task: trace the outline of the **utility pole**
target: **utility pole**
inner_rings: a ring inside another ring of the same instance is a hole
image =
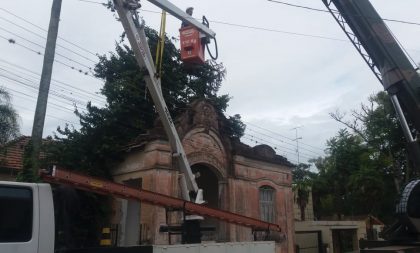
[[[302,127],[303,126],[300,126],[293,128],[290,130],[295,130],[295,139],[292,140],[295,141],[296,141],[296,149],[297,157],[298,165],[300,164],[299,149],[299,140],[303,138],[302,137],[298,137],[298,129]]]
[[[42,138],[46,112],[49,91],[54,59],[55,53],[56,43],[58,32],[62,0],[53,0],[53,2],[51,10],[51,14],[45,51],[38,95],[32,131],[32,143],[33,147],[32,156],[32,161],[33,171],[35,175],[38,175],[39,159],[40,148],[42,143]]]

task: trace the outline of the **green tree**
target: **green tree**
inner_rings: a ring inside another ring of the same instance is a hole
[[[104,85],[100,92],[108,99],[105,107],[101,108],[88,104],[86,112],[75,111],[80,118],[81,129],[76,130],[68,126],[58,129],[57,144],[54,148],[55,160],[60,162],[64,167],[83,170],[96,175],[109,176],[109,171],[116,163],[120,162],[121,149],[137,136],[144,133],[153,126],[157,118],[153,102],[147,91],[144,79],[145,71],[139,69],[132,50],[127,46],[121,43],[116,45],[116,50],[108,56],[101,56],[99,62],[95,68],[95,76],[104,80]],[[191,67],[182,63],[179,52],[171,40],[166,37],[163,60],[162,92],[173,119],[178,115],[194,100],[198,98],[205,98],[211,101],[221,114],[225,111],[230,99],[228,95],[217,95],[225,74],[224,66],[213,61],[208,61],[203,65]],[[236,115],[228,119],[228,125],[225,130],[230,137],[242,137],[245,126],[240,120],[240,116]],[[149,39],[151,52],[155,52],[158,35],[154,30],[146,29],[146,34]]]
[[[404,137],[389,98],[384,91],[370,97],[367,104],[362,104],[360,110],[353,110],[349,118],[343,113],[336,112],[330,115],[336,120],[344,124],[348,129],[340,130],[338,134],[327,142],[327,157],[318,159],[315,163],[320,172],[314,182],[315,208],[317,216],[336,215],[352,215],[371,214],[376,215],[386,220],[390,219],[394,210],[393,205],[397,195],[404,183],[417,174],[411,168],[407,153]]]
[[[53,161],[64,168],[81,171],[93,175],[111,178],[111,170],[121,159],[124,147],[136,137],[147,132],[159,120],[152,100],[146,88],[144,78],[147,73],[144,69],[139,69],[132,50],[122,42],[115,46],[115,52],[100,57],[99,62],[94,69],[96,77],[105,81],[100,93],[106,97],[107,104],[101,108],[88,103],[85,113],[76,108],[76,113],[80,119],[81,129],[75,129],[70,126],[59,127],[55,136],[55,141],[50,143],[47,148],[48,160]],[[227,107],[230,96],[217,94],[225,74],[225,69],[223,65],[210,60],[203,65],[193,67],[184,65],[181,61],[179,52],[171,40],[166,37],[163,58],[162,92],[170,112],[173,118],[180,114],[192,101],[198,98],[205,98],[212,102],[219,113],[223,113]],[[79,238],[87,238],[88,236],[79,233],[88,233],[90,238],[94,238],[102,221],[109,210],[100,210],[96,207],[107,207],[107,200],[90,193],[84,193],[80,199],[90,200],[82,204],[85,211],[78,222],[72,224],[84,224],[79,229],[70,229],[78,234],[73,236]],[[233,138],[242,136],[245,127],[241,121],[239,114],[228,119],[228,125],[224,131]],[[149,29],[145,29],[151,51],[156,53],[156,46],[158,38],[156,31]],[[91,217],[102,217],[102,219],[91,219]],[[96,240],[88,240],[94,244]],[[60,241],[66,241],[63,237]]]
[[[345,120],[345,114],[338,113],[330,114],[334,119],[342,123],[352,130],[356,134],[361,137],[366,145],[373,150],[373,156],[377,162],[381,163],[382,173],[387,174],[391,174],[393,178],[395,190],[399,192],[404,184],[409,182],[409,180],[418,176],[418,172],[413,170],[407,152],[405,139],[394,109],[389,97],[384,91],[369,97],[368,104],[362,104],[360,110],[351,110],[352,120]]]
[[[306,216],[305,210],[308,203],[309,199],[311,193],[312,181],[315,175],[316,174],[310,171],[310,165],[301,163],[295,167],[292,171],[293,177],[293,182],[292,186],[294,194],[294,201],[298,205],[300,210],[301,220],[304,221]]]
[[[351,203],[351,192],[348,185],[351,175],[357,171],[362,165],[364,159],[367,155],[368,150],[362,145],[362,141],[360,137],[350,134],[346,129],[340,130],[336,136],[327,141],[327,155],[324,159],[320,159],[315,163],[319,170],[319,174],[314,183],[314,193],[320,197],[316,206],[319,210],[315,213],[325,216],[336,215],[340,218],[342,215],[355,214],[351,207],[354,203]]]
[[[16,138],[19,134],[19,130],[18,115],[14,108],[12,107],[9,93],[5,89],[0,87],[0,145],[4,144],[12,139]]]

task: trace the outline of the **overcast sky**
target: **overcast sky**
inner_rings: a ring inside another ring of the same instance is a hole
[[[300,127],[297,137],[301,137],[300,162],[323,154],[326,140],[335,135],[341,126],[329,117],[328,113],[337,110],[346,111],[357,108],[370,95],[382,89],[382,87],[345,36],[330,14],[292,7],[263,0],[229,1],[215,0],[209,1],[197,0],[171,0],[182,9],[194,5],[194,17],[205,15],[210,21],[210,27],[215,31],[219,48],[219,61],[225,65],[228,74],[219,94],[229,93],[233,98],[227,111],[227,115],[240,114],[248,126],[243,142],[253,145],[265,143],[276,148],[277,152],[296,163],[295,131],[291,128]],[[63,0],[57,53],[45,126],[44,135],[51,135],[58,125],[63,126],[66,122],[78,127],[78,119],[72,113],[74,102],[82,110],[87,100],[99,105],[104,105],[104,99],[97,94],[103,82],[93,77],[89,70],[97,60],[96,53],[103,55],[114,50],[115,43],[122,31],[121,23],[115,21],[112,13],[99,4],[74,0]],[[36,52],[44,53],[46,30],[48,26],[52,0],[5,0],[0,8],[0,85],[9,90],[13,97],[13,103],[21,118],[21,133],[30,136],[43,57]],[[391,1],[387,0],[371,0],[372,3],[383,18],[405,20],[419,23],[420,0]],[[388,25],[416,62],[420,62],[420,26],[388,22]],[[160,15],[152,11],[161,11],[146,1],[142,1],[142,15],[147,25],[159,30]],[[167,18],[167,32],[169,36],[178,36],[179,21],[171,16]],[[325,9],[321,0],[284,0],[285,2]],[[298,35],[292,33],[321,36],[332,39]],[[7,39],[14,39],[17,44],[10,44]],[[19,18],[32,22],[36,27]],[[100,3],[106,0],[92,0]]]

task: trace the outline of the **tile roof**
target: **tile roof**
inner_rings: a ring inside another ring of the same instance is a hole
[[[0,167],[2,168],[6,168],[18,170],[22,169],[23,163],[23,155],[25,147],[28,143],[31,137],[27,136],[21,136],[16,139],[11,141],[0,147]]]

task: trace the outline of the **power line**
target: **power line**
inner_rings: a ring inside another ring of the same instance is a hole
[[[65,99],[74,103],[82,105],[86,105],[83,101],[77,100],[62,94],[56,91],[51,89],[51,94],[61,98]],[[13,75],[24,80],[28,81],[35,85],[24,84],[26,83],[20,82],[20,83],[28,87],[34,88],[34,89],[38,90],[38,84],[34,83],[30,80],[21,76],[18,75],[12,72],[7,70],[0,67],[0,70],[4,70],[3,71]],[[8,78],[10,77],[2,76]]]
[[[300,5],[288,3],[288,2],[273,0],[267,0],[267,1],[276,3],[293,7],[295,7],[309,10],[314,11],[328,13],[330,12],[327,10],[316,8]],[[404,24],[415,25],[420,26],[420,23],[393,19],[382,18],[382,20],[392,22],[400,23]],[[338,12],[337,10],[333,10],[333,11]]]
[[[294,32],[269,28],[253,26],[240,24],[214,20],[210,20],[210,22],[218,24],[250,29],[271,32],[280,33],[298,36],[309,37],[323,39],[348,43],[348,40],[320,35],[301,33]],[[103,6],[107,6],[107,3],[88,0],[78,0],[76,1],[98,4]],[[412,22],[396,20],[394,19],[383,19],[392,22],[397,22],[416,25],[420,25],[420,24]],[[310,7],[302,6],[304,8],[318,11],[327,12],[326,10],[318,9]],[[149,10],[142,9],[142,11],[157,14],[161,14],[161,12]],[[420,51],[416,49],[411,49],[409,50]],[[278,1],[269,0],[268,1],[276,2]],[[291,4],[287,5],[296,6]],[[199,21],[200,19],[195,18]],[[278,3],[283,3],[282,1]]]
[[[59,95],[55,94],[55,95],[68,100],[72,102],[76,102],[76,101],[73,100],[68,98],[69,97],[64,97],[61,95]],[[86,105],[84,103],[79,101],[79,102],[76,103],[78,103],[84,106]],[[293,141],[293,140],[287,137],[283,136],[281,136],[288,139],[292,141]],[[309,146],[311,145],[305,144],[303,145],[307,145]],[[261,128],[257,126],[255,126],[258,128]],[[33,86],[30,87],[34,88]],[[24,77],[23,79],[25,79]]]
[[[261,29],[257,27],[246,26],[235,24],[224,22],[217,21],[213,21],[213,22],[217,23],[217,22],[222,24],[238,26],[243,27],[255,29]],[[278,30],[269,29],[261,28],[262,29],[268,31],[274,31],[279,32]],[[313,35],[301,34],[296,33],[292,33],[290,34],[301,35],[311,36]],[[91,2],[95,3],[102,4],[102,3],[91,1],[87,1],[85,0],[85,2]],[[320,36],[314,36],[319,38],[321,37],[325,38],[326,37]],[[66,66],[73,68],[75,68],[71,66],[67,65]],[[280,31],[280,32],[284,32],[285,31]],[[288,32],[286,33],[291,33],[289,32]],[[341,41],[343,41],[342,39]],[[63,62],[62,64],[64,64]]]
[[[30,98],[35,101],[36,101],[36,97],[32,96],[22,92],[14,90],[10,88],[7,88],[7,89],[12,91],[18,94],[21,94]],[[121,124],[121,121],[116,121],[116,123],[120,126],[127,128],[134,128],[129,126],[125,124],[124,123],[123,121]],[[71,122],[77,124],[81,126],[83,126],[79,123]],[[54,104],[50,102],[49,102],[48,104]],[[62,107],[58,107],[59,109]],[[66,109],[65,107],[64,109]]]
[[[395,40],[407,56],[411,61],[412,63],[415,67],[415,68],[419,68],[418,64],[414,60],[412,57],[405,48],[399,40],[394,34],[390,28],[389,28],[387,24],[385,24],[385,25],[389,31],[391,35]]]
[[[75,122],[64,119],[48,113],[46,115],[47,117],[52,118],[65,122],[72,124],[79,125],[80,127],[80,124]],[[25,110],[30,112],[34,112],[33,110],[23,106],[18,105],[14,105],[14,107],[21,108],[19,109]]]
[[[11,91],[16,94],[15,94],[17,97],[24,98],[23,96],[16,95],[17,94],[21,94],[27,97],[32,98],[33,101],[36,101],[36,99],[35,97],[19,91],[17,91],[13,89],[7,87],[6,89]],[[54,118],[60,120],[65,121],[69,123],[80,125],[80,124],[75,122],[69,121],[65,119],[63,119],[51,114],[47,114],[48,117]],[[14,107],[22,108],[25,110],[33,112],[34,111],[30,109],[22,106],[20,105],[16,105],[15,103]],[[61,107],[52,103],[48,103],[56,106],[58,107],[56,107],[59,111],[64,112]],[[65,107],[64,109],[66,109]]]
[[[273,0],[267,0],[267,1],[285,5],[300,8],[321,12],[327,13],[331,13],[327,10],[314,8],[306,6],[293,4],[281,1]],[[393,33],[389,27],[388,27],[385,22],[385,25],[393,37],[408,57],[412,62],[414,66],[418,67],[417,63],[416,63],[398,39]],[[416,25],[420,26],[420,23],[419,23],[404,21],[393,19],[380,18],[380,20],[385,21],[395,22],[407,24]],[[331,11],[336,13],[341,14],[338,10],[331,10]],[[364,17],[369,19],[373,19],[373,17],[368,17],[364,16]],[[356,16],[360,17],[360,14]]]
[[[287,154],[291,155],[295,155],[296,154],[287,151],[281,150],[274,146],[273,148],[276,150],[281,151],[281,154],[279,155],[283,156],[289,161],[293,163],[298,164],[296,160],[290,158]],[[243,136],[242,138],[247,140],[253,143],[258,144],[264,144],[270,146],[272,146],[262,141],[256,140],[256,139],[251,137]]]
[[[15,33],[3,28],[0,25],[0,30],[6,31],[7,32],[19,38],[32,44],[42,48],[43,49],[45,49],[45,46],[39,44],[21,36]],[[80,65],[89,69],[90,70],[91,70],[91,66],[88,66],[82,63],[72,59],[72,58],[66,56],[60,53],[56,52],[55,54],[68,60]]]
[[[74,104],[78,104],[83,106],[87,105],[82,103],[84,102],[78,101],[76,100],[64,95],[62,95],[55,91],[52,91],[52,95],[59,98],[72,102]],[[0,77],[2,77],[10,80],[25,86],[29,88],[31,88],[37,90],[38,87],[36,86],[31,85],[15,79],[5,75],[0,74]],[[26,79],[24,78],[20,77],[23,79]]]
[[[293,151],[295,150],[285,147],[284,147],[263,138],[259,137],[253,135],[245,134],[244,138],[251,139],[252,141],[256,140],[260,140],[255,142],[260,143],[270,143],[275,149],[285,153],[294,154],[291,152],[285,151],[288,150]],[[303,157],[305,157],[309,159],[312,158],[310,154],[303,153]],[[10,78],[6,77],[11,80],[15,82],[22,83],[15,79]],[[33,98],[34,97],[27,94],[23,94],[25,95]],[[151,113],[148,113],[144,112],[147,114],[152,115]],[[4,77],[6,76],[0,75]],[[64,108],[62,109],[66,109],[68,108]],[[30,86],[31,87],[33,88],[34,87]],[[19,92],[17,93],[22,93],[20,92]],[[51,104],[51,103],[52,102],[48,103]],[[56,106],[58,106],[57,104]],[[250,137],[247,137],[248,136]]]
[[[308,34],[302,33],[293,32],[275,29],[246,25],[239,24],[222,21],[212,20],[208,20],[213,23],[231,26],[257,30],[280,33],[299,36],[309,37],[316,38],[325,39],[344,42],[348,42],[347,40],[336,38],[319,35]],[[78,1],[97,4],[104,5],[106,5],[106,3],[87,0],[78,0]],[[142,11],[152,13],[161,14],[161,12],[154,11],[142,9]],[[201,19],[196,19],[199,20]]]
[[[0,74],[0,78],[5,78],[9,81],[12,81],[19,84],[23,84],[24,86],[28,86],[28,85],[18,80],[5,76],[4,76]],[[117,124],[126,128],[134,128],[127,125],[122,121],[120,120],[115,121]],[[33,98],[31,99],[36,99],[32,96],[22,92],[16,91],[17,93],[24,94],[24,95]],[[149,113],[144,111],[142,113],[149,115],[151,115],[155,116],[157,115],[153,113]],[[88,111],[81,109],[77,108],[77,110],[83,113],[85,113]],[[127,108],[123,105],[120,105],[124,108]],[[49,104],[54,104],[50,102],[49,102]],[[63,108],[69,110],[71,109],[65,108]],[[34,88],[32,87],[29,85],[30,88]],[[71,111],[74,112],[74,111],[75,110]]]
[[[68,82],[64,82],[60,80],[52,78],[53,83],[59,83],[63,85],[67,88],[71,88],[78,91],[86,93],[88,95],[83,95],[89,98],[95,99],[95,97],[97,101],[102,103],[106,103],[106,98],[97,94],[80,88],[70,84]],[[0,58],[0,62],[3,62],[18,69],[23,70],[34,75],[38,77],[42,74],[33,71],[20,65],[11,62],[4,59]],[[20,71],[18,72],[22,73],[24,72]],[[75,92],[70,90],[69,90],[71,92]],[[29,76],[28,74],[25,75]],[[94,97],[89,97],[92,96]]]
[[[46,40],[47,39],[43,36],[26,28],[11,21],[3,17],[0,17],[0,19],[1,19],[7,22],[24,30],[44,40]],[[90,61],[94,63],[96,63],[97,62],[80,54],[71,49],[70,49],[59,44],[57,44],[57,47],[59,47],[71,52],[72,53],[78,55],[78,56]]]
[[[62,90],[60,91],[64,91],[72,95],[78,94],[79,98],[83,97],[82,99],[94,100],[102,106],[105,101],[103,101],[85,94],[84,94],[81,92],[74,91],[67,89],[67,86],[64,86],[59,84],[55,81],[52,78],[52,85],[56,86]],[[38,73],[35,78],[34,76],[22,71],[13,69],[14,72],[10,72],[13,74],[18,76],[16,73],[16,72],[20,74],[24,75],[30,78],[32,78],[31,82],[39,82],[40,75]],[[1,64],[0,63],[0,67],[9,68],[11,68],[9,66],[5,66]],[[88,93],[88,92],[81,89],[80,90],[85,92]],[[0,60],[1,62],[1,58]]]
[[[61,106],[63,105],[56,104],[52,102],[49,102],[49,106],[50,105],[60,111],[68,113],[68,111],[72,113],[74,113],[74,110],[72,110],[66,107]],[[30,98],[35,102],[36,102],[36,96],[27,94],[27,93],[13,89],[9,87],[7,87],[7,89],[13,91],[13,92]],[[10,81],[14,81],[12,80],[7,80]],[[63,109],[67,110],[66,112]]]
[[[308,37],[315,38],[324,39],[342,42],[348,42],[347,40],[343,39],[335,38],[326,36],[310,34],[293,32],[282,30],[268,28],[253,26],[240,24],[214,20],[208,20],[213,23],[219,24],[236,27],[244,28],[269,32],[279,33],[298,36]],[[142,9],[142,11],[151,13],[160,14],[160,12],[153,11],[149,10],[146,10]],[[201,19],[196,19],[199,20]]]
[[[17,15],[5,9],[0,7],[0,11],[1,10],[19,19],[24,22],[29,24],[45,32],[47,32],[47,30]],[[96,57],[97,57],[97,54],[78,45],[60,36],[58,36],[58,38],[68,43],[69,44],[74,46]],[[69,50],[78,55],[82,57],[91,61],[93,61],[88,58],[85,58],[85,56],[81,55],[76,52],[75,52],[70,49],[67,50]],[[65,48],[67,49],[66,47],[59,45],[60,47]]]
[[[259,129],[266,131],[270,133],[281,137],[286,139],[290,141],[293,141],[293,139],[286,136],[285,136],[273,131],[266,128],[261,127],[256,125],[249,122],[244,122],[248,125],[251,125]],[[306,143],[301,142],[299,143],[315,149],[318,150],[325,151],[322,148],[316,147]]]
[[[238,24],[220,21],[210,20],[211,22],[226,25],[238,27],[251,29],[265,31],[279,33],[293,35],[307,37],[323,39],[337,41],[344,42],[348,42],[347,40],[336,38],[319,35],[308,34],[304,33],[300,33],[287,31],[275,29],[266,28],[253,26],[245,25]]]
[[[266,139],[252,135],[246,134],[244,134],[244,136],[248,136],[254,139],[259,140],[267,144],[267,143],[271,145],[268,146],[272,146],[276,148],[275,149],[283,150],[284,152],[288,152],[291,154],[296,155],[296,151],[297,150],[286,147],[278,145],[278,144]],[[309,159],[314,158],[314,156],[310,154],[300,152],[304,155],[302,156]],[[284,151],[287,150],[289,151]]]
[[[88,0],[77,0],[81,2],[93,3],[97,4],[106,5],[106,3],[94,1]]]
[[[39,51],[33,49],[17,42],[17,41],[11,38],[3,37],[5,36],[0,35],[0,38],[2,38],[9,42],[9,44],[16,45],[20,46],[21,47],[38,55],[42,56],[44,54]],[[93,78],[98,79],[98,78],[94,76],[87,71],[80,69],[56,59],[54,59],[54,61],[67,67],[78,72],[83,75],[92,77]]]
[[[247,130],[251,131],[258,134],[262,135],[266,137],[284,144],[286,144],[290,146],[296,147],[296,145],[294,144],[283,140],[261,132],[257,131],[253,129],[248,126],[247,125]],[[302,147],[299,148],[308,152],[310,152],[316,155],[321,156],[321,154],[312,150]],[[300,143],[301,145],[301,142]]]

